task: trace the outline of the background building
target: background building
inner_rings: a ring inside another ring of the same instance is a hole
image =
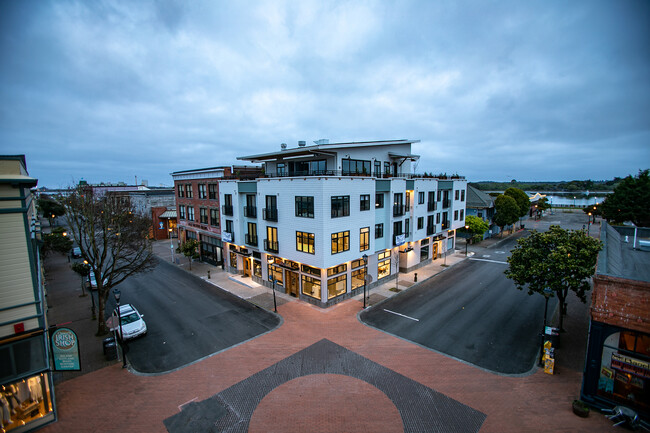
[[[268,286],[274,281],[278,289],[324,308],[362,291],[365,280],[370,288],[380,280],[395,278],[399,270],[410,271],[440,257],[454,248],[456,229],[464,226],[465,215],[466,181],[459,176],[423,176],[412,173],[412,163],[420,157],[411,153],[412,140],[398,140],[331,144],[320,139],[314,147],[300,141],[298,147],[289,149],[283,144],[280,151],[237,158],[246,161],[264,164],[264,177],[247,180],[219,180],[219,195],[222,207],[220,224],[226,263],[230,272],[241,274]]]
[[[6,431],[28,431],[56,420],[54,392],[49,353],[47,325],[45,313],[44,288],[39,249],[41,235],[36,208],[35,198],[30,190],[37,185],[37,180],[28,175],[24,155],[12,156],[0,156],[0,238],[4,242],[0,255],[0,407],[0,426]]]
[[[598,257],[597,272],[593,279],[593,286],[590,329],[585,369],[581,394],[583,400],[599,408],[611,408],[619,404],[634,409],[647,419],[650,418],[650,229],[627,227],[613,227],[603,222],[601,236],[604,246]]]
[[[219,181],[228,178],[255,178],[261,175],[261,168],[253,166],[222,166],[217,167],[180,171],[171,173],[174,182],[177,222],[177,236],[180,242],[184,242],[188,239],[194,239],[200,242],[200,255],[202,260],[215,265],[223,265],[223,256],[221,234],[219,190]]]

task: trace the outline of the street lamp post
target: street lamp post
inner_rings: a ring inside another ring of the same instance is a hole
[[[275,290],[276,280],[274,276],[271,277],[272,281],[272,291],[273,295],[274,311],[275,312],[277,313],[277,309],[276,296]],[[273,258],[269,258],[268,260],[268,264],[270,265],[273,264],[274,263],[274,259]],[[272,268],[269,266],[269,270]]]
[[[172,257],[172,264],[174,261],[174,249],[172,235],[172,228],[169,228],[168,231],[169,231],[170,245]]]
[[[542,362],[544,349],[544,337],[546,330],[547,322],[547,318],[548,302],[553,290],[547,287],[543,289],[543,294],[545,298],[545,306],[543,322],[543,329],[541,335],[541,347],[539,361],[540,368],[543,364]]]
[[[468,252],[469,232],[469,227],[467,224],[465,227],[466,232],[467,230],[466,237],[466,248],[465,255],[467,258]]]
[[[119,329],[119,341],[121,349],[122,354],[123,368],[126,368],[127,365],[126,360],[126,356],[124,344],[122,324],[121,317],[120,305],[120,301],[121,293],[119,289],[115,288],[113,292],[116,303],[118,315]]]
[[[362,258],[364,262],[364,281],[363,300],[364,298],[363,307],[365,310],[366,306],[366,294],[367,266],[368,258],[367,254],[363,254]]]
[[[592,213],[590,211],[588,214],[588,225],[587,229],[588,227],[587,234],[589,235],[590,228],[591,222],[591,217]]]
[[[92,292],[92,287],[90,281],[90,269],[87,276],[89,283],[89,291],[91,299],[91,308],[92,320],[96,320],[96,309],[95,305],[94,296]],[[88,265],[88,261],[84,259],[84,264]]]

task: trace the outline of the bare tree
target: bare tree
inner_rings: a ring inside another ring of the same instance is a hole
[[[151,222],[147,217],[136,214],[127,197],[107,195],[95,195],[90,187],[80,186],[75,192],[65,199],[65,204],[69,228],[91,270],[95,274],[98,296],[98,326],[97,335],[105,335],[108,331],[105,321],[105,306],[112,288],[134,274],[151,270],[156,263],[153,257],[151,242],[148,238]]]

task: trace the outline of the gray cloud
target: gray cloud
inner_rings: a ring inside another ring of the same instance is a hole
[[[0,153],[26,153],[29,171],[48,187],[64,186],[82,177],[92,182],[148,179],[151,184],[171,184],[170,171],[236,163],[236,156],[278,149],[280,144],[328,137],[333,141],[406,138],[423,140],[413,150],[423,156],[417,170],[465,174],[470,180],[609,178],[635,173],[650,162],[650,50],[650,7],[646,1],[604,2],[416,2],[291,2],[265,1],[221,4],[210,2],[51,1],[10,0],[0,3],[0,98]]]

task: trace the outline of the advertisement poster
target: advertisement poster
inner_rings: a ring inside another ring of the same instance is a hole
[[[80,371],[80,355],[77,335],[74,331],[68,328],[59,328],[51,334],[51,341],[52,353],[54,361],[54,367],[56,371]]]

